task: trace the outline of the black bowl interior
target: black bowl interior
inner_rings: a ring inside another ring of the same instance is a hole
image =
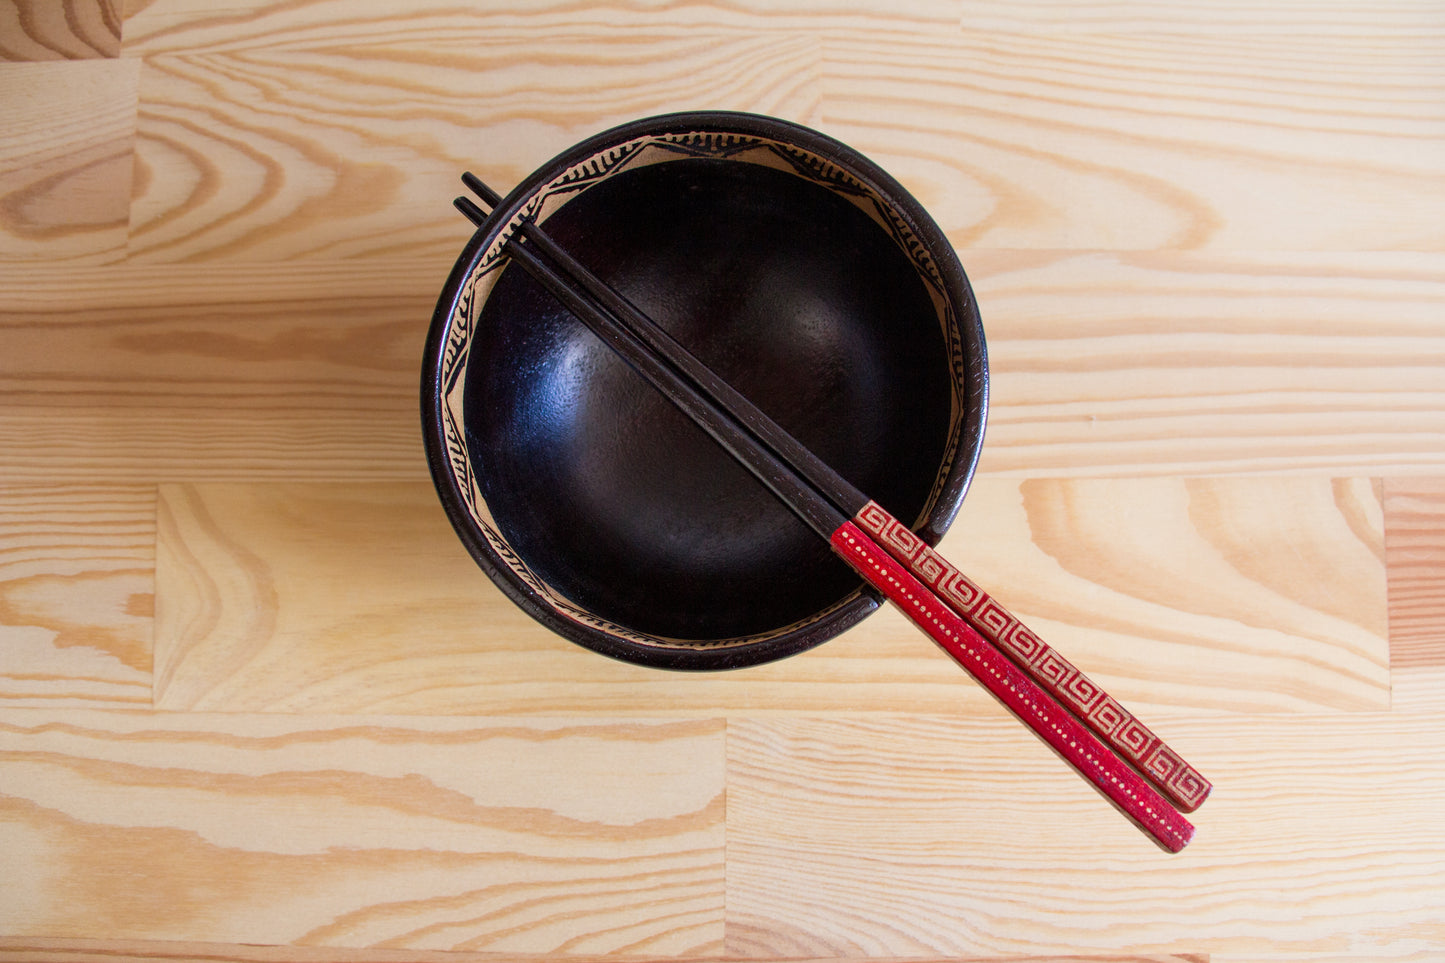
[[[853,202],[818,183],[778,168],[714,158],[685,158],[619,172],[573,197],[549,216],[544,228],[589,269],[611,284],[861,490],[904,521],[916,520],[928,505],[948,453],[952,394],[947,345],[934,304],[913,262],[886,231]],[[511,550],[556,592],[604,620],[664,639],[707,641],[759,635],[805,620],[857,591],[861,582],[809,528],[556,302],[515,263],[505,268],[480,311],[466,371],[464,425],[480,493]]]

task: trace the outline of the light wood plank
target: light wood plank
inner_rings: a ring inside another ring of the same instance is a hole
[[[1440,250],[1445,199],[1433,188],[1445,173],[1445,41],[1440,33],[1418,40],[1237,34],[1106,35],[1049,31],[1006,33],[972,30],[928,39],[857,35],[825,41],[825,129],[866,153],[904,182],[959,245],[972,247],[1263,250]]]
[[[1169,721],[1183,749],[1216,779],[1216,792],[1194,817],[1200,832],[1182,855],[1166,856],[1031,737],[1008,723],[910,716],[860,719],[731,720],[729,727],[728,947],[774,956],[1086,952],[1207,952],[1213,960],[1428,960],[1445,945],[1445,827],[1438,818],[1445,782],[1445,725],[1437,715],[1370,714],[1346,717],[1181,717]]]
[[[1445,479],[1435,478],[1388,479],[1385,484],[1386,536],[1391,654],[1392,705],[1399,710],[1445,712]]]
[[[1385,489],[1386,521],[1386,543],[1389,577],[1389,614],[1392,668],[1399,670],[1422,668],[1445,668],[1445,479],[1439,478],[1387,479]]]
[[[459,713],[674,713],[878,711],[992,712],[993,702],[898,613],[884,609],[847,634],[809,653],[767,666],[721,674],[677,675],[613,662],[576,647],[533,623],[490,584],[462,550],[428,485],[167,485],[161,489],[157,568],[156,704],[171,709]],[[979,481],[941,550],[1118,698],[1139,710],[1182,705],[1237,710],[1380,709],[1389,704],[1380,500],[1370,482],[1302,479]]]
[[[1445,257],[1438,255],[1238,255],[964,251],[989,333],[993,396],[982,473],[1023,477],[1217,473],[1438,474],[1445,465],[1445,341],[1438,320],[1445,308]],[[453,254],[440,258],[177,266],[124,265],[100,269],[31,268],[0,280],[0,335],[10,347],[0,361],[0,481],[37,483],[77,476],[142,483],[164,480],[425,480],[415,388],[427,325]],[[466,242],[466,225],[450,227],[456,251]]]
[[[389,30],[388,39],[403,38],[410,43],[444,48],[463,35],[481,39],[505,31],[518,33],[520,44],[544,50],[550,39],[586,33],[605,43],[621,35],[684,29],[699,33],[886,34],[938,34],[957,30],[959,0],[897,0],[886,8],[859,0],[799,0],[783,5],[767,0],[742,0],[728,3],[702,2],[666,7],[599,0],[541,0],[522,5],[502,0],[480,0],[461,6],[423,2],[409,6],[405,17],[384,0],[312,0],[300,4],[274,0],[229,0],[221,9],[206,0],[132,0],[127,11],[124,48],[127,56],[326,44],[335,38],[374,38],[380,26]]]
[[[119,0],[4,0],[0,5],[0,61],[30,61],[69,60],[118,57],[120,48],[121,13]]]
[[[1437,473],[1445,462],[1445,344],[1440,319],[1445,308],[1445,260],[1434,254],[1086,254],[962,251],[975,283],[990,344],[991,408],[981,472],[1017,476],[1312,472],[1343,475]]]
[[[1445,713],[1445,666],[1415,666],[1393,670],[1391,691],[1392,707],[1401,711]]]
[[[629,119],[692,107],[745,109],[808,121],[817,104],[818,42],[805,35],[740,32],[705,34],[687,28],[608,30],[603,44],[595,27],[577,25],[542,35],[523,18],[519,25],[489,21],[439,36],[437,26],[391,8],[348,9],[344,28],[281,16],[263,44],[146,55],[138,129],[137,188],[132,209],[129,256],[138,261],[229,260],[425,256],[446,264],[457,254],[461,217],[448,202],[462,190],[457,177],[469,168],[502,191],[578,139]]]
[[[119,408],[62,405],[54,408],[0,407],[0,449],[15,452],[15,460],[0,465],[0,480],[9,483],[35,483],[49,477],[76,475],[132,483],[184,480],[362,480],[427,479],[425,457],[416,415],[393,412],[284,410],[248,412],[243,406],[188,412],[181,406]]]
[[[417,253],[438,250],[437,230],[450,213],[429,203],[466,164],[507,185],[580,136],[622,120],[684,106],[736,106],[814,123],[872,154],[917,192],[956,238],[995,247],[1323,249],[1438,248],[1440,215],[1429,188],[1445,171],[1440,42],[1369,41],[1358,37],[1148,38],[835,29],[803,19],[792,31],[748,29],[767,17],[739,14],[659,40],[656,23],[625,16],[604,36],[591,16],[461,16],[437,11],[400,31],[371,6],[346,7],[346,45],[315,51],[324,5],[256,9],[249,19],[213,19],[157,10],[157,27],[139,26],[133,49],[148,57],[133,252],[147,258]],[[696,63],[702,29],[713,30],[717,70]],[[518,53],[547,37],[547,70]],[[678,95],[671,65],[689,61],[689,95]],[[818,85],[819,36],[827,46],[827,84]],[[586,8],[604,20],[611,7]],[[544,95],[522,108],[517,97]]]
[[[1305,36],[1321,36],[1409,38],[1434,43],[1445,31],[1445,10],[1430,0],[1333,0],[1327,4],[1308,0],[1275,0],[1262,4],[1220,0],[1199,4],[1173,4],[1139,0],[1104,0],[1097,2],[1042,0],[963,0],[963,24],[966,29],[1038,34],[1129,34],[1267,36],[1284,39]]]
[[[1028,480],[1016,485],[985,481],[980,502],[966,505],[945,543],[952,559],[1039,633],[1121,698],[1144,705],[1259,711],[1388,708],[1389,692],[1382,515],[1379,490],[1368,480],[1241,478],[1178,480]]]
[[[152,690],[151,653],[154,594],[155,497],[153,488],[64,484],[38,488],[0,488],[0,688],[0,706],[150,706]]]
[[[11,937],[136,939],[436,949],[558,954],[717,955],[722,941],[724,726],[716,721],[637,723],[604,719],[518,725],[382,719],[71,713],[12,710],[0,714],[0,931]]]
[[[0,447],[12,455],[0,467],[0,478],[38,482],[69,474],[140,481],[197,477],[427,478],[416,401],[420,359],[430,318],[449,261],[389,264],[218,266],[184,269],[130,265],[81,271],[41,268],[4,279],[0,331],[8,350],[0,354]],[[458,224],[455,241],[464,244],[466,230]]]
[[[1445,199],[1445,7],[1431,0],[1176,4],[974,0],[630,3],[613,0],[415,4],[359,0],[130,0],[122,62],[0,63],[0,960],[474,961],[1011,959],[1125,961],[1382,960],[1437,963],[1444,953],[1445,660],[1437,641],[1436,484],[1445,471]],[[688,677],[620,667],[549,636],[499,597],[448,533],[427,482],[415,410],[419,351],[438,288],[470,229],[448,206],[467,167],[502,189],[592,130],[648,112],[731,105],[799,119],[864,149],[925,202],[957,244],[981,299],[995,369],[984,475],[944,549],[1129,704],[1219,785],[1184,856],[1164,858],[891,612],[812,654],[732,676]],[[0,60],[116,56],[115,0],[0,0]],[[167,482],[161,559],[174,578],[161,699],[240,713],[81,711],[150,700],[156,482]],[[1393,647],[1383,650],[1386,570]]]
[[[127,60],[93,60],[76,62],[0,63],[0,208],[0,260],[111,262],[123,255],[129,216],[139,63]]]
[[[247,946],[231,944],[104,940],[0,939],[0,961],[24,961],[28,963],[147,963],[154,960],[169,963],[499,963],[497,954],[450,951],[406,951],[366,948],[338,949],[288,946]],[[1103,956],[998,957],[877,959],[873,963],[1210,963],[1207,955],[1111,955]],[[762,963],[757,957],[648,957],[628,956],[629,963],[654,963],[659,960],[680,963]],[[548,963],[556,957],[507,954],[507,963]],[[601,963],[617,957],[568,955],[568,963]],[[787,963],[849,963],[843,960],[789,960]]]
[[[93,268],[60,268],[38,265],[4,277],[0,307],[0,332],[7,349],[0,357],[0,400],[13,407],[158,408],[180,415],[217,410],[251,413],[313,413],[322,420],[330,409],[362,409],[373,415],[415,408],[421,350],[436,301],[451,264],[451,258],[382,264],[211,265],[192,267],[121,265]],[[452,238],[459,252],[469,232],[458,224]]]

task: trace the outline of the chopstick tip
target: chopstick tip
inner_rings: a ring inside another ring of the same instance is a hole
[[[453,205],[479,229],[487,220],[487,214],[480,209],[471,199],[465,196],[459,196],[453,200]]]

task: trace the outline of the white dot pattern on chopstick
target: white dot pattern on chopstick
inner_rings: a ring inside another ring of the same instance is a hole
[[[924,586],[933,590],[939,600],[982,636],[994,644],[1043,689],[1061,701],[1106,743],[1137,766],[1161,791],[1189,811],[1198,807],[1209,796],[1212,784],[1130,712],[1029,629],[1019,619],[874,501],[869,501],[851,521]]]
[[[1099,752],[1096,738],[1056,703],[1042,697],[1040,688],[933,596],[921,593],[915,579],[904,571],[892,557],[879,553],[871,542],[852,531],[850,522],[833,535],[834,543],[862,564],[859,570],[952,654],[966,657],[965,667],[1017,714],[1032,716],[1039,725],[1030,725],[1107,791],[1135,818],[1181,849],[1191,838],[1174,825],[1175,821],[1184,821],[1157,794],[1113,755]]]

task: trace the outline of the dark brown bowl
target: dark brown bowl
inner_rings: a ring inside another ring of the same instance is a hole
[[[422,393],[425,440],[435,485],[457,532],[480,566],[513,601],[543,624],[580,645],[629,662],[678,669],[722,669],[761,663],[809,649],[854,625],[880,604],[826,544],[504,255],[505,238],[522,218],[536,218],[571,254],[627,297],[842,475],[934,545],[954,519],[981,449],[987,402],[987,369],[981,321],[966,276],[941,231],[899,184],[857,152],[816,132],[775,118],[707,111],[632,122],[591,138],[542,166],[502,201],[464,249],[440,297],[426,348]]]

